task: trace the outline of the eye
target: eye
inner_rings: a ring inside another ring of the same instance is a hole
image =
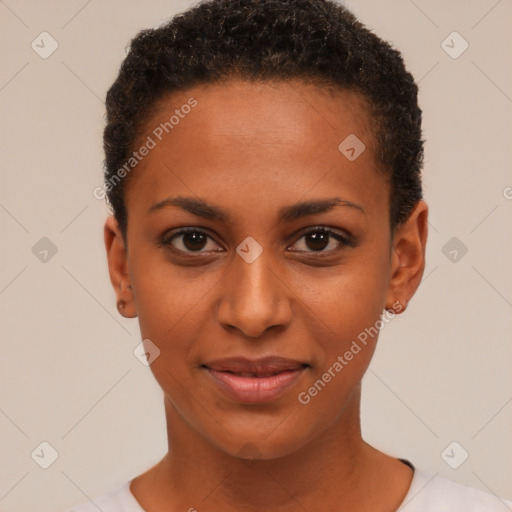
[[[186,228],[172,234],[165,234],[160,242],[160,245],[167,247],[177,252],[188,253],[193,253],[222,252],[215,249],[214,245],[218,247],[217,243],[211,244],[208,248],[208,240],[213,240],[208,233],[197,228]],[[206,250],[201,250],[206,248]]]
[[[165,233],[159,243],[160,246],[168,248],[177,253],[194,254],[198,254],[224,251],[215,247],[219,247],[207,232],[197,228],[185,228],[173,233]],[[304,233],[293,245],[291,249],[299,252],[328,253],[335,252],[341,250],[347,246],[354,247],[354,243],[348,235],[343,235],[323,226],[319,226]],[[304,239],[304,243],[299,242]]]
[[[323,226],[318,226],[317,228],[311,229],[302,235],[296,243],[291,247],[302,246],[306,246],[306,249],[298,249],[298,252],[314,252],[327,253],[339,251],[344,247],[347,246],[353,247],[354,245],[350,238]],[[300,243],[298,242],[304,238],[304,243]],[[329,247],[331,248],[328,250],[323,250]],[[335,243],[332,239],[336,241]]]

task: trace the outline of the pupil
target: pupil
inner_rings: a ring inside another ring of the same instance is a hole
[[[324,249],[327,245],[329,240],[329,233],[317,231],[317,232],[310,234],[307,238],[307,240],[312,242],[312,244],[308,243],[309,248],[316,250],[320,250]]]
[[[198,250],[203,248],[205,243],[206,238],[203,233],[195,232],[191,232],[185,234],[183,238],[184,245],[191,250]]]

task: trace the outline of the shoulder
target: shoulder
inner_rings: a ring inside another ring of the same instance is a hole
[[[124,483],[119,487],[106,494],[102,495],[87,503],[75,506],[64,511],[65,512],[98,512],[99,509],[103,512],[145,512],[138,503],[130,490],[130,481]]]
[[[512,502],[481,490],[465,486],[436,475],[415,470],[414,476],[409,490],[398,511],[403,512],[435,512],[453,510],[463,510],[467,512],[503,512],[507,507],[512,509]]]

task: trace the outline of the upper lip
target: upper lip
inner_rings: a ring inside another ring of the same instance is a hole
[[[215,360],[201,365],[216,371],[225,371],[235,373],[252,373],[256,374],[277,373],[284,371],[298,370],[309,365],[295,360],[274,356],[267,356],[267,357],[256,359],[251,359],[243,357],[234,357]]]

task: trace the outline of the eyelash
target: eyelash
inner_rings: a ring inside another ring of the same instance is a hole
[[[354,247],[355,245],[353,241],[348,236],[344,236],[334,231],[330,228],[323,226],[317,226],[301,234],[297,240],[291,245],[294,245],[303,238],[314,233],[321,233],[329,236],[329,242],[331,237],[338,241],[340,243],[341,247],[337,249],[327,251],[321,250],[322,251],[305,250],[297,251],[300,253],[309,253],[319,255],[330,255],[333,253],[341,251],[345,247]],[[196,233],[204,235],[213,240],[213,239],[207,232],[197,228],[184,228],[170,235],[167,233],[163,235],[158,245],[179,254],[192,255],[192,257],[198,257],[198,255],[208,254],[212,252],[223,252],[221,251],[183,251],[172,246],[172,243],[175,239],[190,233]]]

